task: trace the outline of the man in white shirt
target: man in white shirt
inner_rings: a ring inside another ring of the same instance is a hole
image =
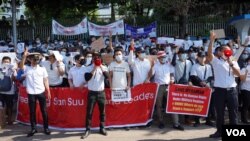
[[[123,60],[122,50],[118,49],[114,51],[114,57],[115,61],[112,62],[109,66],[110,80],[109,78],[110,85],[112,89],[122,89],[126,90],[130,89],[131,80],[130,69],[128,63],[124,61]]]
[[[4,56],[2,59],[0,70],[2,74],[11,78],[11,84],[12,82],[11,89],[8,91],[0,91],[0,100],[3,100],[4,107],[6,107],[6,112],[8,117],[7,119],[8,125],[12,125],[13,123],[12,119],[13,107],[14,101],[13,103],[15,96],[15,86],[13,80],[13,79],[17,74],[15,69],[13,65],[9,64],[11,63],[11,58],[7,56]]]
[[[232,125],[236,125],[237,123],[238,115],[237,117],[238,109],[238,96],[236,88],[237,84],[235,81],[235,76],[240,76],[240,69],[237,62],[233,61],[231,57],[226,56],[227,52],[230,52],[231,50],[227,45],[221,46],[221,50],[223,54],[220,58],[214,57],[213,52],[212,52],[216,36],[214,32],[211,32],[210,35],[210,44],[209,44],[207,60],[210,61],[213,67],[214,71],[214,96],[215,108],[217,115],[216,123],[217,131],[213,134],[210,135],[210,138],[217,138],[221,137],[222,133],[222,126],[224,123],[224,119],[225,107],[227,106],[229,114],[229,118],[231,126]]]
[[[241,91],[243,102],[242,100],[243,104],[242,102],[243,105],[241,113],[241,122],[246,124],[250,124],[249,123],[247,116],[248,117],[247,115],[250,104],[250,58],[249,56],[246,60],[247,66],[242,69],[241,72]]]
[[[136,49],[136,55],[135,53],[136,58],[135,59],[133,50],[130,50],[128,62],[129,62],[129,65],[131,65],[133,72],[133,86],[147,82],[148,74],[151,68],[151,64],[149,60],[146,58],[146,54],[144,49],[141,47]]]
[[[162,108],[163,98],[167,96],[167,91],[168,85],[174,83],[174,67],[168,62],[167,61],[168,58],[165,52],[163,51],[159,51],[157,55],[158,61],[154,66],[152,70],[149,75],[149,79],[151,75],[152,76],[154,77],[154,82],[160,85],[159,86],[156,102],[156,108],[157,114],[159,121],[159,126],[157,126],[161,129],[165,127],[164,123],[163,118]],[[172,113],[173,123],[174,121],[173,128],[180,130],[184,130],[184,129],[180,124],[178,115]]]
[[[192,83],[192,85],[200,87],[210,87],[210,85],[212,78],[213,75],[211,66],[209,64],[205,64],[206,58],[206,53],[201,51],[202,52],[198,52],[198,56],[197,60],[198,62],[192,66],[192,68],[190,74],[190,80]],[[213,126],[213,124],[210,119],[210,115],[208,115],[212,112],[209,112],[207,117],[206,118],[206,125]],[[195,122],[194,127],[198,127],[196,126],[200,125],[200,118],[197,116],[195,116]],[[211,101],[210,103],[209,111],[212,110],[211,104]],[[212,97],[211,100],[209,100],[212,101]]]
[[[49,87],[48,76],[47,72],[45,68],[38,65],[40,61],[40,55],[39,53],[29,54],[26,48],[22,60],[20,64],[20,69],[24,69],[24,76],[26,77],[26,81],[27,87],[26,85],[26,90],[28,94],[28,100],[30,112],[30,114],[31,132],[26,136],[28,137],[33,136],[36,132],[37,134],[36,123],[36,103],[37,99],[39,101],[40,109],[42,113],[43,120],[44,126],[44,132],[46,135],[50,135],[50,132],[48,126],[48,114],[47,114],[45,90],[47,91],[47,96],[49,100],[51,97],[50,91]],[[24,66],[27,56],[31,62],[31,66]]]
[[[63,60],[56,60],[56,58],[52,50],[51,52],[50,50],[49,55],[49,60],[47,61],[42,62],[41,65],[46,68],[46,70],[48,74],[49,83],[50,87],[61,87],[63,82],[63,76],[65,73],[65,66],[63,62],[61,61]]]
[[[68,81],[71,89],[72,88],[79,87],[79,88],[83,88],[85,86],[86,82],[84,76],[84,75],[86,71],[86,69],[84,65],[85,63],[84,56],[79,54],[74,57],[76,64],[76,65],[71,68],[70,69],[68,73]]]
[[[105,92],[105,87],[104,80],[108,78],[109,76],[107,67],[102,65],[101,59],[101,55],[98,53],[94,53],[93,56],[93,63],[92,65],[87,67],[87,71],[84,76],[86,81],[87,81],[87,86],[89,91],[88,96],[87,108],[86,121],[86,130],[84,134],[80,137],[83,139],[88,137],[90,133],[90,129],[92,118],[93,111],[96,103],[98,104],[100,116],[100,133],[103,135],[107,136],[107,133],[105,129],[105,99],[106,101]]]
[[[176,55],[175,53],[174,58],[172,64],[174,65],[175,69],[175,79],[177,84],[189,85],[189,78],[190,74],[189,76],[192,66],[192,64],[190,60],[187,60],[187,50],[186,52],[183,48],[179,48],[178,53],[178,58],[180,59],[176,60]],[[193,124],[192,123],[191,118],[189,115],[185,115],[185,123],[189,125]]]

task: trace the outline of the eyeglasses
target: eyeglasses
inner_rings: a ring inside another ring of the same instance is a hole
[[[50,64],[50,70],[53,70],[53,64]]]

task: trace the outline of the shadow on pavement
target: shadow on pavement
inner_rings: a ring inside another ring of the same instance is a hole
[[[221,139],[213,139],[205,137],[203,138],[189,139],[171,139],[169,140],[165,139],[167,140],[157,139],[148,139],[136,140],[139,141],[221,141]]]

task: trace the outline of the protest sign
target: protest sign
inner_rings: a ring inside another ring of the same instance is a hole
[[[16,62],[16,53],[12,52],[10,53],[0,53],[0,61],[2,61],[2,58],[5,56],[7,56],[11,58],[11,64],[15,64]],[[0,62],[0,64],[1,64],[1,63]]]
[[[119,35],[124,34],[124,24],[123,20],[118,20],[120,21],[117,21],[113,23],[106,25],[99,25],[89,22],[88,21],[89,35],[96,36],[109,36],[111,30],[113,36],[114,35],[118,34]]]
[[[156,26],[157,26],[156,22],[154,22],[144,27],[136,27],[126,24],[125,23],[125,27],[126,35],[128,36],[132,36],[130,37],[136,38],[140,36],[145,36],[156,37]]]
[[[129,88],[129,90],[121,89],[112,89],[112,96],[111,94],[112,100],[113,102],[117,102],[130,101],[131,99],[131,92]]]
[[[197,47],[202,47],[203,45],[203,41],[201,40],[197,40],[199,41],[193,41],[193,42],[194,45],[192,46]]]
[[[225,33],[224,29],[218,29],[216,30],[211,30],[211,32],[213,32],[216,34],[216,38],[220,39],[221,38],[225,38]]]
[[[169,86],[167,98],[167,105],[166,112],[169,113],[181,114],[188,115],[205,116],[203,117],[207,116],[210,102],[211,94],[211,90],[210,88],[206,88],[190,86],[177,84],[173,84]]]
[[[92,50],[99,51],[103,48],[105,47],[104,41],[102,36],[101,38],[100,36],[100,38],[91,43],[91,45],[90,45],[92,49]]]
[[[76,25],[71,27],[67,27],[63,26],[56,21],[54,20],[52,20],[52,34],[59,35],[76,35],[80,34],[87,33],[87,18],[84,18],[80,23]]]

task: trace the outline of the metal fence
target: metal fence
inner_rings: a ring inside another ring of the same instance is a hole
[[[38,36],[42,39],[47,39],[45,38],[50,37],[53,39],[66,39],[64,40],[73,39],[84,39],[88,38],[88,34],[83,34],[72,36],[62,36],[52,35],[51,32],[51,26],[40,26],[38,27],[27,27],[17,28],[17,34],[18,39],[23,40],[30,40],[35,39],[36,36]],[[202,36],[207,36],[209,35],[209,31],[213,29],[225,29],[225,32],[227,36],[232,36],[236,35],[236,29],[226,23],[222,22],[224,23],[190,23],[186,25],[186,33],[188,33],[193,36],[201,35]],[[175,36],[179,35],[179,24],[173,23],[167,23],[165,24],[159,24],[157,28],[157,35],[160,36],[164,35],[171,36]],[[4,28],[0,28],[0,40],[4,39],[12,34],[12,30],[10,29]]]
[[[209,36],[210,32],[210,30],[217,29],[224,29],[227,36],[233,36],[237,34],[237,33],[236,29],[232,26],[227,24],[228,23],[191,23],[186,25],[186,33],[188,33],[192,36],[196,36],[198,35],[205,36]],[[160,24],[162,25],[158,25],[157,34],[159,36],[165,35],[170,36],[178,36],[179,34],[179,28],[180,30],[179,24]]]

